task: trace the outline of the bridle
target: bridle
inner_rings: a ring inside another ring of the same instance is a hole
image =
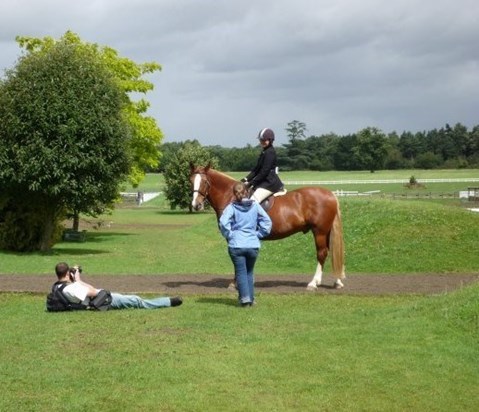
[[[201,176],[201,178],[198,189],[193,188],[192,194],[197,193],[203,197],[205,202],[208,195],[210,184],[208,177],[205,173],[201,173],[199,172],[194,174],[195,178],[195,181],[197,175]],[[201,188],[203,181],[205,184],[205,190],[203,191],[202,192]],[[206,176],[204,178],[204,180],[202,176]]]

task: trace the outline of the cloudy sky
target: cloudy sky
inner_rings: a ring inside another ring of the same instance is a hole
[[[257,132],[264,127],[274,128],[279,145],[287,142],[285,128],[288,122],[298,119],[307,125],[307,136],[333,132],[341,135],[356,132],[365,127],[376,126],[385,132],[422,131],[460,122],[469,128],[479,123],[479,1],[474,0],[221,0],[2,0],[0,4],[0,73],[14,66],[21,51],[15,41],[17,35],[61,37],[68,29],[75,32],[85,41],[113,47],[122,55],[138,62],[156,61],[162,65],[162,70],[151,78],[156,90],[146,95],[151,104],[149,114],[155,118],[165,135],[165,142],[197,139],[201,144],[242,147],[249,143],[255,145]]]

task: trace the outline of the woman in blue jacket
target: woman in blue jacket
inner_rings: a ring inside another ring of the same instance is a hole
[[[239,302],[241,306],[251,306],[254,302],[254,266],[259,252],[260,244],[260,239],[265,237],[270,233],[272,226],[271,220],[264,210],[256,201],[247,198],[247,190],[243,182],[237,182],[233,188],[235,200],[226,207],[221,216],[219,222],[219,227],[222,234],[228,242],[228,252],[234,265],[235,275],[239,296]]]

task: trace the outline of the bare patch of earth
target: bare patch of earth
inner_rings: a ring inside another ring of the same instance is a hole
[[[265,293],[310,293],[348,295],[385,295],[408,294],[437,294],[452,291],[473,283],[479,281],[479,272],[469,274],[420,274],[398,275],[383,275],[351,274],[344,281],[345,286],[342,290],[333,288],[334,278],[323,276],[323,285],[314,292],[307,292],[306,287],[312,276],[302,274],[294,275],[256,275],[255,291]],[[202,274],[195,275],[89,275],[84,274],[81,278],[97,287],[123,293],[152,293],[171,296],[176,295],[234,293],[234,289],[228,288],[232,278],[227,276]],[[0,292],[22,292],[45,293],[49,291],[55,279],[55,275],[0,275]]]

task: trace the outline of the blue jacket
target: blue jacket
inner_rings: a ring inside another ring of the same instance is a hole
[[[250,199],[244,199],[240,202],[233,202],[226,207],[219,221],[219,227],[222,234],[228,242],[228,247],[235,248],[260,248],[260,243],[259,239],[266,237],[270,233],[272,226],[272,222],[270,218],[261,206],[257,202]]]

